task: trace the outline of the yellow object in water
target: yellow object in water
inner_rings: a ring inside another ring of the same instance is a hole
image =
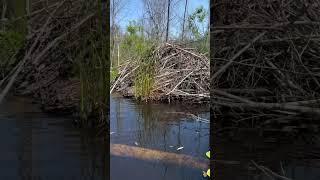
[[[203,176],[206,177],[210,177],[210,169],[208,169],[207,172],[203,171]]]
[[[208,169],[207,172],[203,171],[203,176],[206,177],[210,177],[210,169]],[[208,151],[207,153],[206,151],[206,155],[210,160],[210,151]]]
[[[210,160],[210,151],[208,151],[207,153],[206,151],[206,155]]]

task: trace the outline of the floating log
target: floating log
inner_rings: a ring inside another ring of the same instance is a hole
[[[209,166],[209,160],[196,158],[188,155],[180,154],[173,153],[156,150],[143,148],[141,147],[137,147],[120,144],[110,144],[110,154],[116,156],[126,157],[140,159],[138,160],[150,161],[154,161],[163,162],[171,164],[174,164],[182,166],[186,166],[194,168],[206,170]]]

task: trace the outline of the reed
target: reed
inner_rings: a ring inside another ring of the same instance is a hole
[[[137,69],[134,81],[134,87],[135,97],[141,99],[148,99],[152,92],[154,84],[155,73],[154,64],[154,60],[152,56],[153,47],[143,52],[143,56],[140,60],[139,64],[139,68]]]
[[[109,49],[108,44],[108,39],[107,35],[103,33],[102,29],[98,29],[98,32],[93,31],[87,36],[83,42],[79,53],[81,57],[77,58],[77,64],[79,72],[80,86],[80,120],[81,124],[85,124],[87,126],[100,126],[107,123],[108,117],[107,119],[109,100],[109,81],[110,77],[108,65],[109,61],[108,54]]]

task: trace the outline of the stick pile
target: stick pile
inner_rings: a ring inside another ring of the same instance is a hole
[[[153,52],[151,59],[154,63],[154,81],[151,94],[150,99],[159,100],[177,99],[184,100],[209,100],[209,91],[210,85],[209,80],[210,74],[209,67],[210,69],[209,59],[204,55],[198,53],[191,49],[181,47],[177,45],[166,43],[156,48]],[[139,66],[138,61],[131,61],[122,66],[120,75],[113,85],[112,91],[116,87],[117,91],[128,91],[128,87],[134,86],[135,72]]]
[[[212,59],[211,70],[212,96],[211,100],[216,113],[220,113],[224,116],[230,115],[238,123],[245,119],[250,121],[259,117],[264,117],[273,122],[283,120],[284,117],[296,118],[302,114],[313,115],[309,119],[320,118],[320,17],[320,0],[299,0],[295,1],[279,0],[264,0],[260,1],[248,0],[230,0],[220,1],[214,0],[212,12],[214,18],[212,35]],[[221,106],[228,108],[228,112],[222,114],[219,110]]]

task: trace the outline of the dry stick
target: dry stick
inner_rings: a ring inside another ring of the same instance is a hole
[[[70,33],[76,29],[84,23],[95,15],[95,13],[93,13],[91,14],[84,18],[84,19],[74,26],[72,28],[70,31],[66,32],[53,40],[53,41],[48,44],[45,49],[41,51],[37,57],[35,58],[34,63],[37,64],[42,56],[53,47],[61,40],[64,38]]]
[[[10,77],[11,77],[11,76],[16,70],[19,66],[19,64],[22,62],[19,62],[7,75],[7,76],[3,78],[0,82],[0,88],[6,80]],[[17,53],[16,54],[11,57],[14,58],[15,57]]]
[[[267,89],[263,88],[255,88],[249,89],[251,88],[229,88],[225,89],[221,89],[219,90],[228,92],[243,93],[248,94],[253,93],[269,93],[271,92]]]
[[[117,80],[113,85],[113,86],[110,91],[110,95],[112,93],[114,88],[115,88],[118,83],[119,80],[120,82],[121,77],[126,71],[129,64],[129,62],[124,68],[121,73]]]
[[[270,174],[277,178],[279,178],[285,180],[292,180],[292,179],[282,176],[274,172],[268,168],[267,168],[263,166],[261,166],[256,163],[254,162],[256,161],[251,160],[252,163],[259,169],[265,173],[268,174],[269,177]],[[265,172],[268,171],[269,173],[269,174]],[[274,179],[273,176],[272,179]]]
[[[110,91],[110,95],[112,93],[114,89],[117,85],[117,84],[122,82],[125,78],[136,70],[139,66],[140,65],[137,66],[124,76],[121,78],[121,77],[126,71],[127,66],[126,68],[125,66],[125,69],[121,74],[117,80],[113,85],[113,86]]]
[[[222,73],[232,64],[235,59],[236,59],[249,48],[250,48],[252,44],[253,44],[262,37],[266,34],[266,31],[265,31],[261,33],[256,37],[248,44],[234,55],[229,61],[229,62],[222,67],[215,73],[212,75],[211,79],[214,79],[215,78]]]
[[[1,104],[4,98],[8,92],[12,85],[16,77],[21,70],[23,66],[24,62],[25,64],[25,59],[24,61],[21,62],[23,63],[18,64],[18,67],[14,74],[12,76],[6,87],[4,89],[0,95],[0,104]]]
[[[203,91],[207,91],[193,79],[191,80]]]
[[[213,104],[215,104],[229,107],[244,108],[260,109],[277,110],[281,110],[292,111],[296,112],[313,114],[320,115],[320,109],[318,108],[314,108],[299,106],[290,105],[283,103],[285,104],[277,103],[262,103],[258,102],[248,103],[225,103],[216,101],[212,101]]]
[[[216,94],[217,94],[228,97],[229,98],[238,100],[242,102],[249,103],[254,103],[254,102],[240,97],[229,93],[227,92],[221,91],[217,89],[212,89],[211,91]]]
[[[216,89],[213,89],[212,92],[225,96],[229,98],[237,100],[243,103],[225,103],[217,102],[215,101],[214,103],[226,106],[235,107],[249,107],[267,109],[281,109],[285,110],[294,111],[305,113],[320,114],[320,109],[300,106],[296,105],[299,103],[295,102],[285,103],[264,103],[256,102],[249,100],[243,98],[226,92],[220,91]],[[313,102],[316,100],[312,101]]]
[[[320,99],[315,99],[313,100],[299,101],[292,102],[288,102],[285,104],[292,105],[309,105],[317,103],[319,104],[320,103]]]
[[[280,175],[274,172],[268,168],[263,166],[259,166],[264,169],[274,176],[280,179],[287,180],[293,180],[290,178],[288,178]]]
[[[272,62],[267,59],[266,58],[267,63],[273,68],[274,68],[281,77],[285,79],[287,77],[278,69],[279,68],[272,63]],[[286,84],[287,84],[294,89],[296,89],[300,91],[302,93],[306,92],[298,86],[293,83],[290,79],[287,79],[287,83],[283,83]],[[280,79],[279,80],[280,82]]]
[[[320,22],[316,21],[296,21],[294,22],[287,22],[272,24],[258,24],[247,26],[249,25],[238,26],[240,25],[234,26],[236,25],[218,26],[214,27],[213,30],[218,30],[235,29],[255,29],[260,30],[258,29],[276,30],[284,30],[279,27],[282,27],[287,26],[291,24],[294,25],[320,25]],[[270,27],[271,26],[273,27]]]
[[[175,90],[181,93],[183,93],[183,95],[187,96],[202,97],[206,98],[210,98],[210,97],[209,93],[197,94],[192,94],[179,90]],[[181,95],[180,93],[179,95]]]
[[[171,91],[166,94],[167,95],[168,95],[174,91],[181,83],[193,73],[193,71],[191,72],[182,79]]]
[[[319,82],[314,76],[310,70],[306,67],[302,61],[302,56],[306,49],[309,45],[310,41],[310,38],[309,38],[307,43],[304,47],[300,53],[298,51],[292,40],[290,41],[293,46],[295,51],[296,51],[299,61],[303,67],[311,77],[317,85],[319,89],[320,88],[320,84]]]
[[[269,177],[273,180],[275,180],[275,178],[270,175],[270,174],[265,171],[265,169],[264,169],[257,164],[252,160],[252,163],[259,169],[263,172]]]
[[[192,55],[198,58],[202,61],[204,60],[202,59],[208,59],[204,56],[202,57],[190,51],[188,51],[182,48],[176,47],[178,49]],[[205,63],[210,61],[206,61],[204,62],[207,67],[207,63]]]
[[[137,65],[137,66],[124,76],[121,81],[122,81],[128,76],[132,73],[138,68],[141,66],[139,65]]]
[[[168,56],[165,58],[160,61],[162,61],[166,60],[163,64],[162,68],[161,68],[160,72],[164,69],[166,64],[168,61],[169,60],[173,57],[179,54],[180,52],[172,54],[169,56]]]
[[[175,164],[192,167],[192,168],[203,169],[207,169],[209,165],[209,161],[206,159],[200,159],[187,155],[173,153],[156,150],[143,148],[141,147],[137,147],[119,144],[110,144],[110,154],[116,156],[127,157],[139,159],[149,161],[165,162],[166,163]]]
[[[280,160],[280,165],[283,176],[285,176],[285,172],[281,161]]]

